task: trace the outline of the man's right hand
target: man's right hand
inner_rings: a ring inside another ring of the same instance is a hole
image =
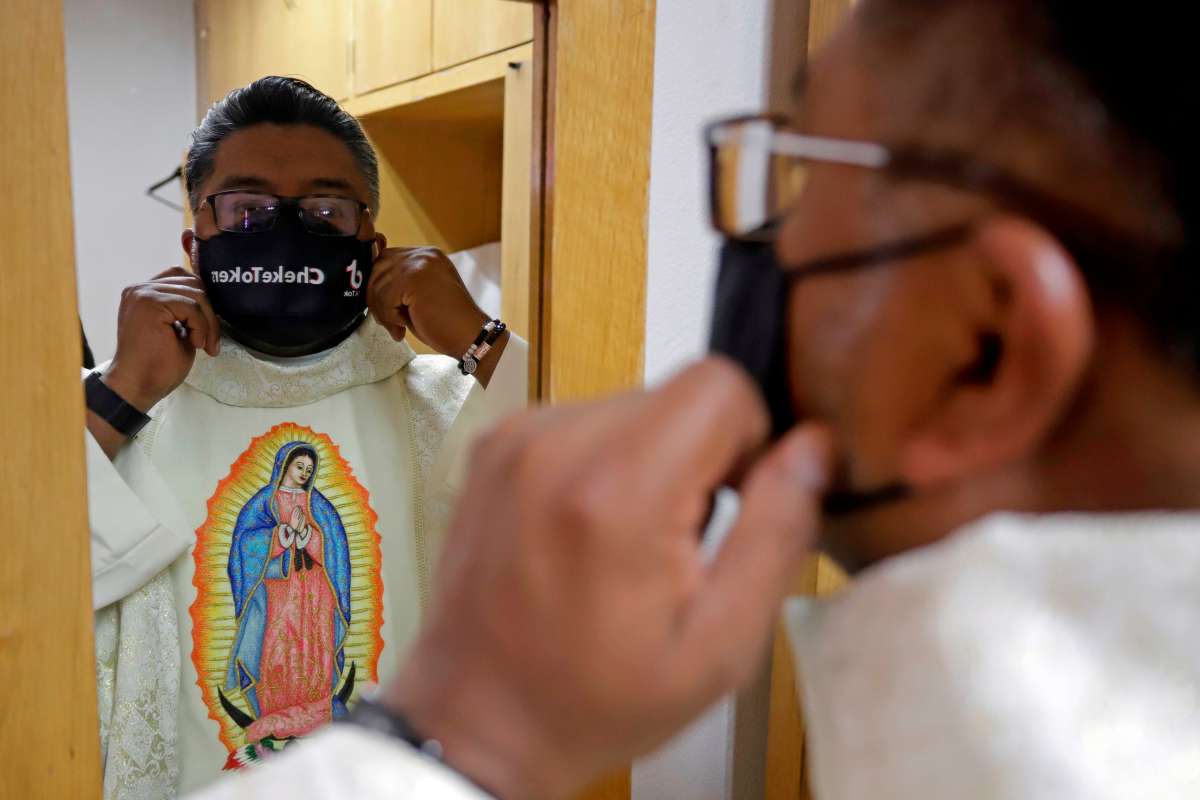
[[[381,700],[409,717],[416,729],[444,744],[446,761],[501,798],[564,797],[600,773],[652,749],[722,695],[745,684],[760,665],[783,596],[813,542],[831,455],[828,431],[813,425],[799,427],[772,447],[767,410],[750,380],[729,362],[711,358],[685,371],[662,388],[589,405],[542,409],[510,420],[477,444],[467,485],[441,557],[434,596],[408,662]],[[741,490],[740,516],[714,561],[707,561],[699,539],[714,490],[737,475]]]
[[[198,276],[179,267],[172,267],[144,283],[129,286],[123,291],[118,316],[117,353],[102,375],[103,381],[126,401],[144,413],[181,384],[190,370],[197,350],[202,349],[214,357],[219,353],[221,328]],[[97,416],[88,412],[88,427],[107,454],[112,458],[124,442],[124,438]],[[180,339],[174,325],[176,321],[183,323],[188,333],[188,339]]]

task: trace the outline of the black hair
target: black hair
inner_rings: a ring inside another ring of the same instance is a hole
[[[260,124],[309,125],[325,130],[340,139],[350,151],[368,186],[368,203],[374,213],[379,207],[379,182],[377,157],[359,122],[339,106],[332,98],[300,79],[276,76],[267,76],[234,90],[213,105],[193,132],[184,170],[185,184],[193,211],[198,208],[202,199],[199,195],[201,185],[212,174],[217,150],[221,142],[232,133]]]
[[[1097,302],[1133,314],[1172,360],[1200,376],[1200,181],[1200,158],[1189,123],[1200,110],[1200,99],[1188,84],[1194,71],[1194,54],[1182,7],[1168,0],[1146,0],[1136,6],[1080,0],[871,0],[864,5],[864,28],[875,43],[884,45],[891,65],[900,57],[911,63],[917,50],[926,57],[918,65],[878,79],[924,83],[918,114],[925,130],[950,118],[972,130],[965,144],[977,151],[1017,146],[1040,148],[1042,169],[1033,179],[1045,189],[1101,207],[1165,254],[1149,263],[1130,263],[1120,275],[1079,262],[1080,271]]]

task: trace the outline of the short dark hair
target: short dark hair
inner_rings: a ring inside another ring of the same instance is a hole
[[[232,133],[260,124],[295,125],[310,125],[329,132],[341,140],[349,149],[368,186],[368,203],[374,213],[379,208],[379,182],[377,157],[359,122],[339,106],[336,101],[303,80],[287,77],[267,76],[234,90],[212,106],[192,135],[184,172],[185,184],[193,211],[198,208],[202,199],[199,195],[201,185],[212,174],[217,150],[221,142]]]
[[[864,4],[862,19],[869,39],[882,48],[890,64],[919,58],[920,68],[880,74],[880,81],[918,80],[918,107],[909,112],[922,130],[956,124],[967,130],[958,144],[988,155],[1019,146],[1039,150],[1033,181],[1093,209],[1098,203],[1150,242],[1161,243],[1169,256],[1148,265],[1130,264],[1123,276],[1092,270],[1082,261],[1079,268],[1097,301],[1133,314],[1173,359],[1200,375],[1200,159],[1190,121],[1196,119],[1200,101],[1186,83],[1194,72],[1192,49],[1181,12],[1167,0],[1148,0],[1137,6],[1069,0],[871,0]]]

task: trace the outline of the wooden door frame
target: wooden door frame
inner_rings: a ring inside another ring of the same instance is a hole
[[[602,3],[581,3],[574,0],[537,0],[535,27],[535,104],[530,315],[538,320],[530,392],[545,403],[587,399],[643,384],[649,192],[656,0],[606,0]],[[582,796],[587,800],[630,800],[631,772],[627,768],[594,786]]]
[[[3,717],[0,733],[0,797],[100,797],[101,775],[94,664],[84,445],[84,407],[80,376],[82,353],[75,280],[62,3],[39,0],[10,0],[5,10],[8,23],[0,27],[0,100],[7,121],[0,131],[0,261],[0,335],[8,387],[0,396],[0,438],[6,447],[0,463],[0,529],[8,533],[0,577],[0,704]]]
[[[536,395],[547,403],[583,399],[641,385],[643,380],[650,157],[654,59],[655,0],[606,0],[602,4],[539,0],[535,30],[535,64],[539,64],[535,134],[533,241],[535,245],[531,304],[538,317]]]

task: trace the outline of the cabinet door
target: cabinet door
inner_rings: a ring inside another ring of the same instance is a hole
[[[434,0],[433,13],[433,51],[434,69],[438,70],[533,40],[533,4],[508,0]]]
[[[356,0],[354,24],[354,94],[360,94],[424,75],[432,71],[432,36],[433,0]]]
[[[350,83],[348,57],[351,4],[345,0],[198,0],[197,5],[198,62],[200,82],[200,100],[206,107],[232,90],[265,75],[276,74],[302,78],[338,100],[349,97]]]

